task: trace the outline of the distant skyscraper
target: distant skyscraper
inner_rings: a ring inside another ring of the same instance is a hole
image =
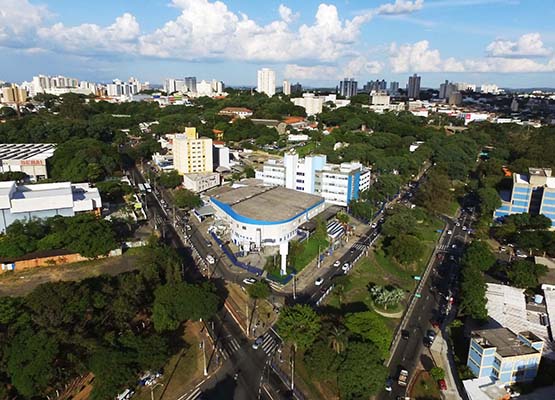
[[[407,86],[407,96],[410,98],[418,99],[420,94],[420,89],[421,77],[415,74],[413,76],[409,77],[409,80]]]
[[[366,83],[367,84],[363,86],[363,91],[368,93],[375,92],[385,92],[387,89],[387,83],[383,78],[382,80],[370,81]]]
[[[196,93],[197,91],[197,81],[196,77],[185,77],[184,80],[185,85],[188,92]]]
[[[257,72],[257,91],[260,93],[265,93],[270,97],[275,94],[276,82],[276,76],[275,71],[267,68],[263,68]]]
[[[449,100],[452,93],[458,91],[458,87],[457,84],[451,83],[450,84],[448,80],[444,80],[446,81],[440,85],[439,92],[439,98],[441,99],[445,99]]]
[[[340,82],[339,87],[339,95],[343,96],[347,98],[354,96],[357,94],[357,81],[354,80],[354,78],[344,78],[344,80]]]
[[[462,104],[462,93],[458,91],[453,91],[449,94],[448,101],[449,105],[453,105],[458,106]]]
[[[395,81],[391,81],[390,83],[390,87],[389,91],[390,95],[394,95],[398,94],[399,90],[399,82]]]
[[[283,94],[286,95],[290,95],[291,93],[291,85],[289,81],[288,80],[284,80],[283,83]]]
[[[512,100],[510,107],[511,111],[514,112],[518,112],[519,106],[518,102],[515,96]]]
[[[295,84],[291,85],[291,93],[302,93],[303,89],[302,85],[298,82]]]

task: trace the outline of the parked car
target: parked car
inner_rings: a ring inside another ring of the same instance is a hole
[[[257,280],[253,278],[245,278],[244,280],[243,278],[243,283],[248,284],[246,285],[250,285],[253,284],[257,282]]]
[[[425,343],[427,347],[430,347],[433,343],[436,337],[436,333],[435,331],[430,329],[426,333]]]
[[[410,332],[407,330],[403,330],[402,329],[401,334],[402,339],[407,340],[408,340],[410,336]]]
[[[407,386],[408,376],[409,374],[407,370],[403,369],[399,372],[398,385],[403,387]]]
[[[321,277],[317,278],[315,281],[315,285],[318,286],[322,285],[322,284],[324,281],[325,280]]]
[[[339,267],[341,265],[341,261],[340,260],[336,260],[333,264],[333,267]]]
[[[210,264],[214,264],[215,262],[215,260],[213,256],[211,255],[207,255],[206,257],[206,261]]]
[[[260,336],[253,342],[252,347],[255,350],[257,350],[263,342],[263,340],[262,336]]]
[[[392,390],[393,380],[390,376],[389,378],[387,378],[385,386],[385,390],[388,392],[391,392]]]

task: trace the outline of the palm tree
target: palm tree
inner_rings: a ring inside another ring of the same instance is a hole
[[[386,311],[389,306],[398,304],[405,296],[403,289],[397,288],[389,288],[379,285],[375,285],[370,288],[370,293],[374,303],[378,304],[383,306]]]
[[[338,354],[344,351],[346,347],[348,339],[347,332],[345,328],[341,326],[334,326],[331,330],[328,337],[329,343],[332,349]]]

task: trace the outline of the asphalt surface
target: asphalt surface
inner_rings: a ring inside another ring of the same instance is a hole
[[[293,398],[290,390],[284,384],[271,367],[271,362],[280,363],[279,350],[282,344],[278,337],[271,332],[266,336],[263,344],[256,350],[252,348],[253,340],[247,340],[242,330],[224,306],[206,327],[215,343],[216,352],[208,356],[208,361],[222,364],[217,373],[205,382],[190,395],[184,396],[182,400],[210,399],[227,399],[246,400],[263,399],[284,400]],[[191,248],[183,243],[182,237],[185,235],[198,252],[201,259],[205,261],[207,254],[214,254],[213,241],[209,242],[194,228],[187,230],[187,215],[167,206],[169,199],[165,199],[166,207],[160,201],[164,194],[155,189],[145,195],[148,218],[155,222],[163,234],[164,241],[175,248],[187,260],[182,271],[184,278],[190,281],[199,281],[205,279],[200,271],[205,267],[213,278],[223,278],[237,283],[242,277],[228,271],[222,260],[218,259],[213,265],[203,261],[195,263]],[[145,179],[137,169],[132,169],[131,173],[136,183],[144,183]]]
[[[409,372],[409,387],[419,364],[428,369],[435,365],[427,346],[426,334],[428,330],[443,330],[457,300],[458,291],[459,267],[458,262],[468,238],[468,230],[470,226],[472,215],[464,212],[459,219],[446,220],[446,230],[436,248],[436,255],[432,261],[431,271],[424,282],[419,293],[420,297],[415,299],[414,307],[408,311],[404,318],[400,336],[404,337],[399,340],[392,350],[392,355],[389,365],[389,375],[393,381],[392,390],[388,393],[385,389],[379,394],[378,399],[394,399],[408,395],[406,387],[400,386],[397,382],[400,372],[403,368]]]

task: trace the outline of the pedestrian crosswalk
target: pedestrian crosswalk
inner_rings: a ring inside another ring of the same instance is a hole
[[[220,348],[220,352],[225,361],[226,360],[231,357],[231,355],[237,351],[241,346],[237,340],[232,337],[227,339],[223,340],[223,344]]]
[[[366,245],[365,245],[361,243],[356,243],[353,247],[358,250],[363,251],[367,250],[366,249]]]
[[[202,396],[202,391],[197,387],[191,392],[179,398],[178,400],[195,400],[200,399],[201,394]]]
[[[261,346],[264,352],[269,356],[271,356],[278,348],[280,344],[276,338],[269,332],[266,332],[262,337],[263,341]]]

